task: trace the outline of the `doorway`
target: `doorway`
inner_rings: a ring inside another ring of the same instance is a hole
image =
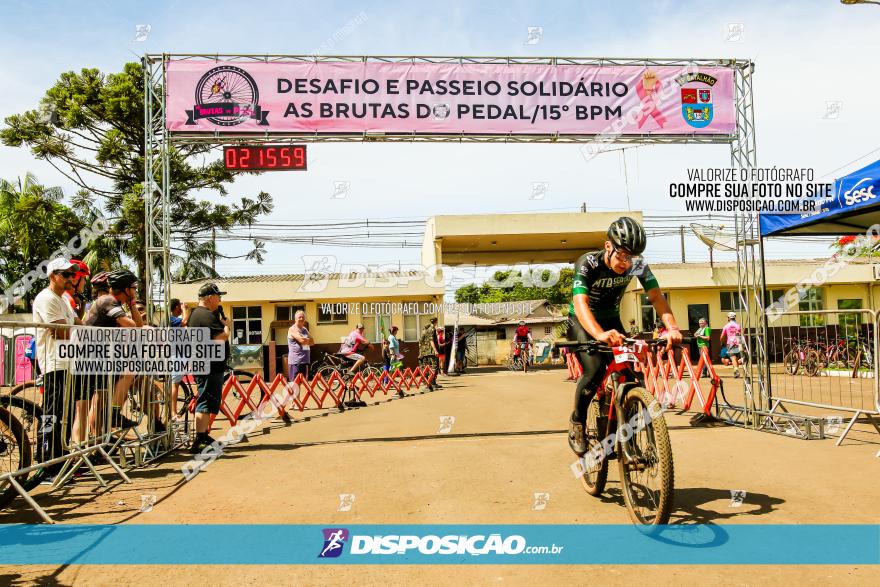
[[[696,331],[699,327],[698,322],[700,318],[705,318],[708,323],[709,313],[709,304],[690,304],[687,306],[688,314],[688,329],[692,333]]]

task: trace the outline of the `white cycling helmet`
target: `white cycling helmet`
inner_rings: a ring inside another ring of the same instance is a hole
[[[736,317],[736,313],[732,311],[727,314],[728,319],[735,319]]]

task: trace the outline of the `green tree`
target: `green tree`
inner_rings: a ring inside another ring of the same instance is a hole
[[[0,280],[4,292],[11,293],[12,286],[27,273],[36,268],[41,262],[50,258],[54,252],[67,245],[71,239],[78,235],[86,223],[74,211],[61,203],[62,191],[60,187],[48,187],[41,185],[33,174],[29,173],[14,182],[0,179]],[[31,287],[26,290],[23,298],[27,309],[31,309],[31,301],[40,287]],[[45,286],[46,279],[35,282],[37,286]]]
[[[126,63],[121,73],[104,74],[95,68],[63,73],[42,99],[40,108],[5,118],[6,125],[0,132],[0,141],[7,146],[28,147],[36,157],[47,161],[79,187],[76,204],[84,211],[107,214],[112,228],[104,241],[96,246],[96,256],[103,255],[99,265],[112,264],[113,258],[123,254],[137,263],[139,279],[143,279],[145,271],[145,208],[143,196],[145,146],[144,115],[144,79],[141,63]],[[206,145],[186,145],[172,149],[169,153],[172,241],[170,245],[178,271],[189,277],[215,276],[210,264],[211,258],[231,258],[218,252],[208,236],[213,228],[221,235],[239,226],[250,226],[259,216],[272,211],[272,199],[265,191],[231,204],[217,204],[195,198],[190,193],[201,189],[227,196],[226,184],[234,180],[219,159],[209,163],[203,161],[213,147]],[[262,242],[254,241],[252,250],[241,256],[262,263],[264,251]]]
[[[552,304],[566,304],[570,301],[574,271],[573,268],[567,267],[559,270],[559,278],[556,283],[547,287],[540,286],[552,281],[550,271],[546,270],[542,272],[540,283],[532,281],[530,276],[528,280],[523,279],[520,271],[496,271],[491,281],[478,286],[474,283],[463,285],[455,291],[455,300],[459,303],[489,303],[509,301],[519,301],[545,299]]]

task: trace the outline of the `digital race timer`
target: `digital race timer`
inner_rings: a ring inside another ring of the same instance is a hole
[[[237,146],[224,146],[225,169],[235,171],[293,170],[306,170],[306,145],[269,145],[251,146],[237,145]]]

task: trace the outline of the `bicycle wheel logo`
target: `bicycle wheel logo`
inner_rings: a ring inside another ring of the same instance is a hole
[[[243,69],[227,65],[223,65],[210,70],[202,76],[195,89],[195,103],[192,110],[186,110],[188,118],[186,125],[196,125],[198,120],[205,119],[218,126],[235,126],[250,119],[257,120],[259,125],[269,125],[267,119],[269,111],[262,110],[259,104],[259,92],[255,80]]]

